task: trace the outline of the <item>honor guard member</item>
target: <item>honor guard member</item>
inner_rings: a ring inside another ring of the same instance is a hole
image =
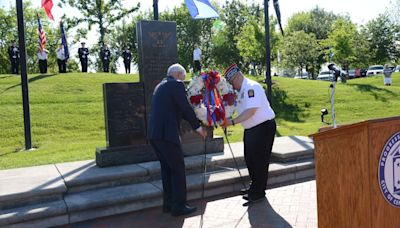
[[[85,47],[85,42],[81,42],[82,47],[78,49],[79,59],[80,59],[82,72],[87,72],[88,62],[89,49]]]
[[[197,46],[199,45],[195,45],[195,48],[193,52],[193,61],[194,65],[193,68],[193,72],[196,73],[201,71],[201,57],[202,53],[199,47]]]
[[[148,138],[161,164],[161,172],[163,188],[163,212],[170,213],[174,216],[189,214],[195,212],[197,208],[186,205],[187,196],[186,185],[185,166],[180,137],[180,122],[182,118],[188,121],[193,129],[201,136],[205,138],[207,134],[205,130],[201,127],[194,111],[188,102],[183,81],[185,79],[186,71],[180,64],[173,64],[168,68],[167,75],[155,88],[152,99],[151,109],[148,132]]]
[[[64,46],[63,47],[62,43],[56,51],[57,55],[57,61],[59,69],[59,73],[66,73],[66,63],[67,59],[66,61]]]
[[[245,77],[236,64],[232,64],[224,73],[226,80],[232,85],[234,89],[238,91],[238,103],[237,107],[238,115],[236,118],[227,119],[226,126],[234,125],[240,123],[244,129],[244,155],[251,182],[249,189],[242,189],[240,194],[244,194],[243,199],[250,201],[244,205],[252,202],[259,201],[265,198],[265,192],[267,184],[268,175],[268,171],[272,148],[276,131],[275,114],[270,105],[264,90],[260,84]]]
[[[11,73],[14,74],[18,74],[19,66],[19,49],[16,45],[15,40],[13,40],[10,47],[9,46],[8,52],[11,65]]]
[[[103,43],[103,47],[101,48],[100,55],[102,61],[103,67],[103,72],[109,72],[109,67],[110,63],[111,53],[109,49],[108,48],[107,44]]]
[[[122,53],[126,74],[130,74],[130,66],[131,64],[132,54],[128,48],[129,47],[125,47],[125,49]]]
[[[39,68],[41,74],[45,74],[47,73],[47,69],[48,65],[47,62],[48,54],[48,50],[39,48],[37,55],[38,58]]]

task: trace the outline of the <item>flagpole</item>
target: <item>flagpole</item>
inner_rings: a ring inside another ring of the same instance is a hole
[[[23,102],[24,129],[25,137],[25,149],[28,150],[32,148],[31,135],[30,113],[29,102],[28,80],[27,73],[26,53],[25,42],[24,18],[23,13],[23,5],[22,0],[16,0],[17,17],[18,23],[18,31],[19,41],[20,55],[21,77],[21,83]]]
[[[158,12],[158,0],[153,0],[153,8],[154,20],[155,20],[157,21],[159,17]]]
[[[266,58],[266,75],[265,82],[267,85],[267,97],[269,101],[269,102],[272,106],[272,89],[271,70],[271,61],[270,57],[271,53],[270,46],[270,35],[269,16],[269,9],[268,11],[269,4],[269,0],[264,0],[264,5],[265,25],[265,38]]]

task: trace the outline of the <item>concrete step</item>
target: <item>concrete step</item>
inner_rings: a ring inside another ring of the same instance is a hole
[[[4,170],[0,171],[0,210],[32,204],[62,200],[63,194],[67,192],[67,188],[62,178],[55,165],[46,165],[42,166]]]
[[[78,192],[101,188],[144,182],[160,178],[160,165],[158,161],[147,162],[136,164],[103,168],[99,168],[93,160],[88,161],[82,161],[69,163],[55,164],[64,179],[69,192]],[[235,167],[235,159],[239,166],[244,166],[243,143],[232,143],[231,146],[234,158],[227,144],[223,152],[207,154],[204,159],[204,155],[200,155],[185,157],[186,173],[191,174],[201,172],[204,167],[204,160],[205,158],[209,170],[217,170],[221,167]],[[279,162],[299,161],[313,157],[313,145],[312,140],[307,137],[294,136],[288,137],[277,137],[274,144],[272,157],[272,161]]]

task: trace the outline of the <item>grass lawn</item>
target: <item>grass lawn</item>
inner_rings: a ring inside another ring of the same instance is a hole
[[[105,136],[103,106],[102,84],[108,82],[133,82],[138,81],[138,75],[90,74],[71,73],[67,74],[29,75],[29,83],[32,135],[33,146],[38,150],[24,152],[20,152],[24,147],[24,136],[20,77],[9,75],[0,75],[0,169],[12,168],[89,159],[94,159],[95,153],[95,148],[105,146]],[[278,129],[278,136],[291,135],[308,135],[317,131],[319,127],[324,126],[320,119],[320,108],[327,108],[330,112],[329,93],[329,82],[273,77],[273,106],[277,115]],[[383,86],[383,80],[381,76],[351,80],[346,84],[338,84],[335,99],[336,104],[335,109],[338,124],[346,124],[374,118],[396,116],[400,115],[400,73],[393,75],[393,86]],[[234,142],[242,139],[242,129],[240,125],[229,129],[230,141]],[[221,129],[216,129],[216,135],[222,135]],[[331,122],[329,113],[325,121]]]

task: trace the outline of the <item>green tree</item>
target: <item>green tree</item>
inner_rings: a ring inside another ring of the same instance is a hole
[[[80,12],[80,16],[70,18],[65,15],[63,16],[66,20],[70,28],[73,28],[83,24],[87,26],[86,30],[90,31],[93,26],[98,27],[99,35],[99,45],[105,42],[108,34],[115,29],[116,24],[122,19],[130,15],[139,9],[140,4],[134,7],[127,9],[122,0],[61,0],[59,6],[62,7],[68,6],[75,9]],[[81,28],[80,33],[85,32],[85,29]]]
[[[266,55],[265,44],[265,30],[264,21],[263,17],[259,18],[250,16],[244,27],[242,28],[241,32],[236,39],[237,41],[237,47],[244,62],[247,63],[255,62],[261,64],[264,68],[265,64]],[[274,17],[270,17],[270,36],[271,58],[272,61],[276,59],[280,40],[280,35],[276,31],[277,21]]]
[[[211,66],[211,59],[210,55],[211,49],[211,45],[210,38],[212,30],[213,20],[207,19],[200,20],[196,20],[192,19],[187,9],[186,5],[182,3],[180,6],[176,7],[171,11],[164,12],[160,15],[160,19],[170,21],[176,21],[177,27],[177,33],[178,51],[179,61],[185,68],[189,69],[192,65],[192,56],[195,44],[200,45],[199,46],[202,51],[202,63],[204,67]]]
[[[365,26],[361,26],[359,30],[355,33],[353,46],[354,48],[354,55],[355,57],[351,65],[352,68],[358,68],[367,69],[370,64],[371,55],[370,52],[370,42],[365,38],[368,37],[368,31]]]
[[[377,18],[367,23],[368,34],[367,38],[370,43],[371,58],[371,62],[377,64],[382,64],[390,61],[394,62],[400,58],[400,52],[398,44],[399,38],[399,27],[394,25],[389,19],[388,15],[379,15]]]
[[[245,65],[243,59],[237,46],[237,38],[241,32],[242,29],[245,25],[249,18],[249,15],[253,14],[257,14],[257,11],[249,13],[250,7],[244,4],[238,0],[234,0],[230,1],[226,1],[221,10],[220,11],[220,15],[221,19],[226,25],[223,29],[214,35],[212,41],[214,45],[212,55],[215,61],[216,65],[221,67],[225,67],[234,62],[240,65]],[[257,10],[256,8],[252,8],[253,10]]]
[[[305,68],[309,73],[311,70],[312,77],[315,78],[316,73],[316,69],[320,69],[315,67],[318,63],[318,58],[320,54],[320,47],[314,34],[308,34],[303,31],[297,31],[287,35],[284,39],[283,51],[283,55],[284,65],[292,68],[296,68],[300,71]]]
[[[321,8],[317,7],[307,12],[301,12],[293,14],[288,20],[288,24],[286,28],[286,33],[289,33],[297,31],[303,31],[306,33],[313,33],[317,40],[322,40],[327,38],[332,28],[333,23],[340,17],[331,12],[328,12]]]
[[[355,61],[355,54],[354,39],[356,36],[356,26],[349,20],[341,19],[337,19],[334,23],[332,27],[333,29],[329,34],[327,39],[321,42],[322,45],[330,47],[326,54],[327,58],[327,61],[329,61],[329,53],[331,50],[334,54],[332,61],[339,63],[343,69],[348,69],[349,64]]]

